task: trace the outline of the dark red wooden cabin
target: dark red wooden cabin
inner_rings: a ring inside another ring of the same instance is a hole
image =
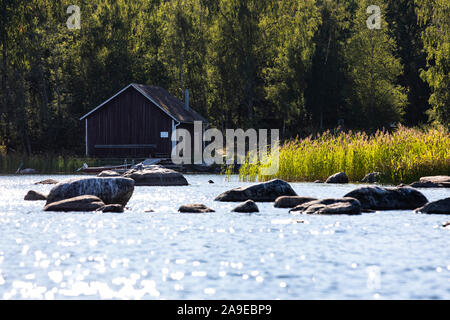
[[[127,158],[170,157],[174,144],[171,140],[172,132],[177,128],[189,129],[193,138],[194,121],[200,121],[204,124],[208,123],[203,117],[189,107],[188,103],[183,103],[174,97],[164,89],[160,87],[136,84],[132,83],[79,119],[85,121],[86,145],[86,157]]]

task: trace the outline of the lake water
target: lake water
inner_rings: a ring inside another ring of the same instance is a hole
[[[107,213],[49,213],[41,211],[45,202],[25,202],[22,197],[31,189],[47,193],[53,187],[32,185],[37,181],[49,178],[60,180],[68,176],[0,176],[0,299],[278,299],[450,299],[450,228],[441,228],[442,223],[450,219],[450,215],[431,215],[415,214],[411,211],[389,211],[363,214],[359,216],[292,216],[287,209],[275,209],[272,203],[258,203],[260,213],[252,214],[230,213],[236,203],[222,203],[213,201],[218,194],[231,188],[247,184],[238,181],[234,176],[228,183],[223,176],[203,175],[188,175],[189,187],[137,187],[128,205],[132,209],[122,214]],[[340,197],[358,186],[354,185],[329,185],[305,183],[291,183],[298,195],[320,197]],[[181,214],[176,211],[181,204],[204,203],[218,212],[205,214]],[[430,201],[450,196],[449,189],[421,189]],[[306,223],[291,223],[292,219],[301,219]],[[145,213],[150,207],[155,213]],[[207,184],[211,178],[216,184]]]

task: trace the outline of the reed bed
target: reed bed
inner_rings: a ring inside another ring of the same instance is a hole
[[[335,134],[328,131],[320,135],[285,142],[279,148],[279,169],[277,173],[272,175],[261,175],[262,163],[249,161],[250,157],[248,157],[246,163],[241,166],[239,173],[240,179],[246,181],[265,181],[275,178],[280,178],[287,181],[307,181],[324,180],[329,176],[337,172],[345,172],[351,181],[358,182],[369,172],[381,172],[381,182],[390,184],[409,183],[418,180],[421,176],[436,175],[450,175],[450,137],[448,129],[442,127],[421,129],[401,126],[393,132],[379,131],[372,135],[361,132],[350,132]]]

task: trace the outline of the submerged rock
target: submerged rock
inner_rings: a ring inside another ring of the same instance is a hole
[[[293,212],[305,214],[339,214],[356,215],[361,214],[361,205],[358,200],[353,198],[346,197],[344,198],[333,198],[317,200],[312,201],[301,204],[290,210],[290,212]]]
[[[325,183],[340,184],[345,184],[349,182],[349,180],[347,176],[344,172],[340,172],[335,174],[334,174],[328,178],[325,182]]]
[[[37,170],[30,168],[25,168],[27,169],[23,169],[18,172],[21,174],[36,174],[37,172]]]
[[[367,174],[361,181],[361,182],[366,183],[374,183],[379,182],[379,181],[381,174],[380,172],[374,172]]]
[[[32,201],[47,200],[47,196],[39,192],[32,190],[31,190],[25,195],[24,200],[28,201]]]
[[[443,228],[450,227],[450,221],[443,223],[443,225],[441,226],[445,227]]]
[[[203,204],[188,204],[180,207],[178,211],[184,213],[202,213],[215,212],[214,210],[210,208]]]
[[[213,180],[209,180],[208,183],[210,184],[214,184],[214,181]]]
[[[344,197],[351,197],[360,201],[363,209],[382,210],[411,210],[422,206],[428,202],[427,198],[421,193],[413,188],[407,187],[386,188],[377,186],[369,186],[356,189],[345,195]]]
[[[123,206],[120,204],[108,204],[110,205],[106,205],[101,208],[100,208],[95,211],[101,211],[105,213],[108,212],[116,213],[120,213],[124,212],[124,206]]]
[[[415,210],[415,212],[419,213],[434,214],[450,214],[450,197],[448,198],[443,199],[436,201],[427,203],[427,204],[422,207]]]
[[[234,212],[246,213],[259,212],[259,210],[256,204],[253,200],[248,200],[243,203],[239,205],[232,210]]]
[[[301,204],[311,201],[317,200],[317,198],[308,197],[296,196],[280,196],[282,197],[278,197],[275,201],[274,207],[279,208],[293,208]]]
[[[73,179],[61,182],[52,188],[47,198],[47,204],[58,201],[84,195],[91,195],[99,197],[105,204],[120,204],[125,206],[133,194],[134,188],[134,182],[132,179],[124,178],[82,178],[78,179]]]
[[[180,173],[176,171],[159,166],[150,166],[152,167],[141,170],[132,169],[126,172],[123,176],[134,180],[136,186],[185,186],[189,185],[185,177]]]
[[[290,185],[286,182],[280,179],[276,179],[270,181],[256,184],[251,186],[234,188],[219,195],[214,201],[231,202],[242,202],[248,200],[252,200],[258,202],[271,202],[275,201],[278,197],[283,196],[297,196],[297,195]]]
[[[54,202],[48,204],[44,207],[44,211],[52,211],[59,212],[57,211],[68,212],[72,211],[77,212],[88,212],[95,211],[104,207],[105,203],[98,197],[90,195],[85,195]]]
[[[410,186],[416,188],[450,188],[450,176],[427,176],[429,177],[424,177],[420,178],[420,181],[412,183]]]
[[[53,179],[48,179],[44,180],[34,183],[35,185],[44,184],[42,185],[57,184],[58,182],[58,181]]]
[[[120,177],[121,175],[121,174],[115,171],[110,170],[106,170],[101,172],[98,174],[98,177]]]

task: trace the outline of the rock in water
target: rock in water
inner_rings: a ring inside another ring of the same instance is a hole
[[[96,176],[101,177],[119,177],[122,175],[118,173],[118,172],[110,170],[106,170],[101,172]]]
[[[450,227],[450,221],[446,221],[448,222],[443,223],[442,227],[447,228],[445,227]]]
[[[47,200],[47,196],[41,193],[37,192],[33,190],[31,190],[25,195],[24,200],[28,201],[32,201]]]
[[[30,168],[25,168],[27,169],[23,169],[18,172],[21,174],[36,174],[37,172],[37,170]]]
[[[120,204],[108,204],[110,205],[106,205],[101,208],[100,208],[95,211],[101,211],[105,213],[108,212],[116,213],[120,213],[124,212],[124,206],[123,206]]]
[[[231,211],[235,212],[246,213],[259,212],[259,210],[257,206],[254,201],[250,200],[248,200],[243,203],[239,205]]]
[[[140,170],[132,169],[126,172],[123,176],[134,180],[136,186],[184,186],[189,185],[185,177],[180,173],[176,171],[159,166],[151,166],[153,167]]]
[[[252,200],[258,202],[271,202],[275,201],[278,197],[283,196],[297,196],[297,195],[290,185],[286,182],[280,179],[276,179],[270,181],[256,184],[251,186],[245,187],[239,187],[225,192],[219,195],[214,201],[231,202],[242,202],[248,200]]]
[[[340,172],[328,177],[328,179],[324,182],[326,183],[341,184],[345,184],[349,182],[349,180],[347,176],[344,172]]]
[[[338,214],[357,215],[361,213],[361,205],[359,201],[353,198],[344,197],[346,198],[335,198],[324,199],[307,202],[297,206],[289,211],[293,212],[305,214],[322,214],[327,215],[334,214]]]
[[[282,197],[278,197],[275,201],[274,207],[281,208],[293,208],[301,204],[312,201],[317,200],[317,198],[308,197],[294,196],[280,196]]]
[[[84,195],[91,195],[99,197],[105,204],[120,204],[125,206],[133,194],[134,188],[134,180],[126,178],[82,178],[80,179],[73,179],[61,182],[52,189],[47,197],[47,204],[58,201]]]
[[[95,211],[104,207],[105,205],[103,201],[99,198],[95,196],[89,195],[80,196],[67,199],[50,203],[44,207],[44,211],[57,211],[68,212],[72,211],[77,212],[86,212]]]
[[[428,201],[426,197],[421,193],[413,188],[407,187],[386,188],[377,186],[360,187],[348,193],[343,197],[351,197],[360,201],[363,209],[380,210],[411,210],[425,205]]]
[[[432,214],[450,214],[450,197],[448,198],[447,198],[432,202],[428,203],[422,207],[415,210],[415,212],[421,213]]]
[[[48,179],[34,183],[35,185],[42,184],[46,185],[49,184],[57,184],[58,182],[57,180],[51,179]]]
[[[379,181],[381,174],[380,172],[374,172],[367,174],[361,181],[361,182],[366,183],[374,183]]]
[[[189,205],[184,205],[180,207],[178,211],[184,213],[204,213],[215,212],[214,210],[210,208],[203,204],[187,204]]]
[[[420,178],[420,181],[412,183],[410,186],[416,188],[450,188],[450,176],[430,176],[428,177],[424,177]]]

